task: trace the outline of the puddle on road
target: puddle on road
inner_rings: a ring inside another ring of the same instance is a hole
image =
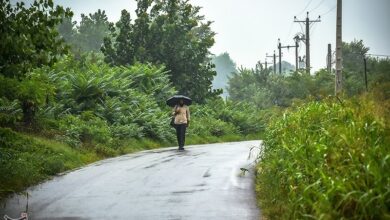
[[[211,176],[210,169],[209,167],[204,174],[203,177],[206,178],[210,177]]]

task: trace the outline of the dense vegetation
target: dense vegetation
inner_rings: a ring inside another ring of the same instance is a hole
[[[329,99],[319,102],[313,101],[286,111],[282,117],[270,123],[265,136],[265,144],[257,172],[257,189],[261,206],[265,215],[273,219],[386,219],[390,217],[390,159],[390,128],[389,124],[390,106],[390,97],[381,90],[374,93],[342,102],[335,99]]]
[[[211,22],[205,20],[204,16],[200,15],[200,7],[191,5],[188,1],[178,0],[165,1],[137,0],[136,17],[133,22],[131,12],[122,9],[120,20],[114,24],[109,22],[104,11],[100,10],[87,16],[83,14],[79,26],[70,18],[66,18],[57,29],[63,37],[72,47],[76,54],[91,51],[102,51],[106,62],[112,65],[132,65],[138,62],[143,63],[152,63],[158,65],[165,65],[169,73],[170,80],[178,91],[182,94],[187,95],[199,103],[205,103],[208,98],[216,97],[223,91],[217,90],[212,90],[211,85],[213,78],[216,74],[210,56],[209,48],[214,44],[214,32],[210,29]]]

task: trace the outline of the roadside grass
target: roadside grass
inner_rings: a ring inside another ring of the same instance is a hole
[[[264,215],[268,219],[390,219],[390,128],[389,124],[390,110],[390,102],[388,98],[377,94],[367,94],[359,98],[353,98],[343,101],[330,99],[319,102],[312,102],[288,109],[283,116],[271,122],[265,134],[264,143],[264,151],[260,158],[257,168],[256,187],[258,201]]]
[[[74,149],[64,144],[54,141],[15,132],[7,128],[0,128],[0,174],[1,178],[0,185],[0,199],[11,193],[21,191],[26,187],[37,183],[55,174],[93,162],[102,158],[92,151],[86,150]]]
[[[140,151],[145,150],[173,146],[177,146],[176,142],[161,142],[145,138],[143,139],[133,139],[127,140],[117,143],[116,148],[104,146],[104,145],[73,147],[59,141],[45,137],[37,136],[37,134],[29,134],[16,132],[8,128],[0,128],[0,200],[5,198],[13,193],[19,193],[28,187],[39,183],[59,173],[81,167],[93,162],[107,158]],[[235,134],[233,135],[226,135],[219,137],[208,136],[210,137],[188,136],[186,145],[212,143],[244,140],[246,138]]]

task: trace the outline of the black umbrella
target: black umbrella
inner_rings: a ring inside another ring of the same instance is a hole
[[[184,104],[188,106],[192,104],[192,100],[188,97],[181,95],[175,95],[173,96],[166,101],[166,104],[172,107],[173,107],[179,103],[179,100],[183,100]]]

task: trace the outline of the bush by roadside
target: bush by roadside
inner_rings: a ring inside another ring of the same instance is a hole
[[[342,102],[330,99],[319,102],[312,102],[288,109],[283,116],[271,122],[265,134],[264,145],[264,150],[257,168],[256,188],[260,205],[265,216],[272,219],[388,219],[390,215],[390,134],[389,118],[390,114],[390,103],[388,95],[383,90],[357,98],[350,99]]]

